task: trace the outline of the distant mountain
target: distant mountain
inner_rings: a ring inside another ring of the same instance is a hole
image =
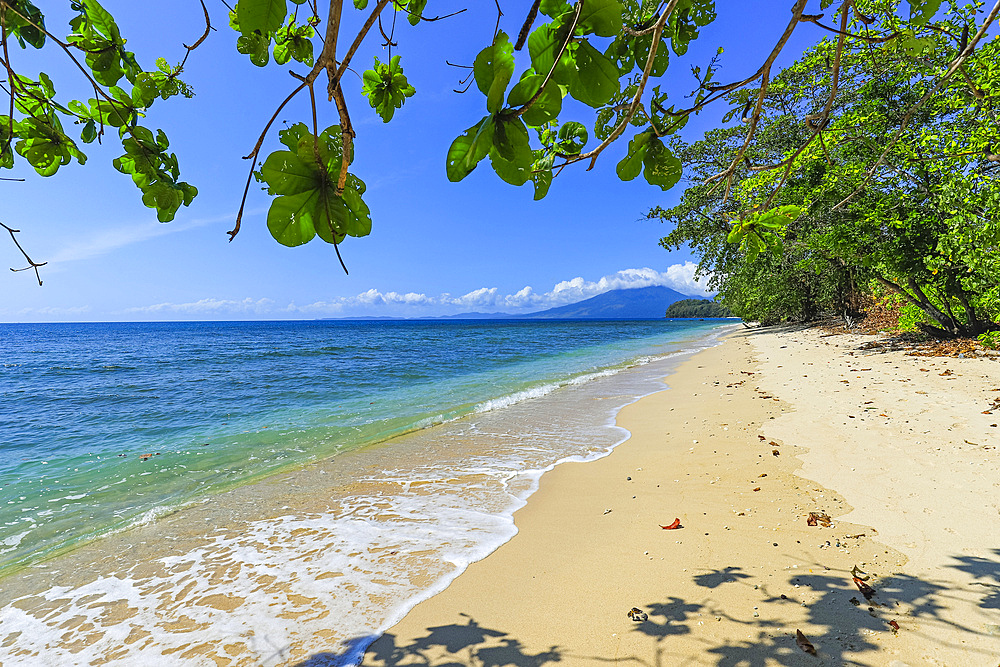
[[[671,303],[691,297],[664,286],[649,286],[649,287],[613,290],[570,305],[562,306],[534,313],[515,316],[520,319],[663,319],[667,308]]]
[[[326,318],[331,319],[364,320],[394,320],[411,319],[424,320],[499,319],[522,320],[555,319],[663,319],[667,308],[674,302],[692,297],[663,286],[649,286],[651,287],[612,290],[576,303],[531,313],[521,314],[469,312],[445,316],[412,318],[398,317],[370,317]]]

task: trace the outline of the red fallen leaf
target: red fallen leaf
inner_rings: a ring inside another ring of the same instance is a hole
[[[675,518],[674,522],[666,526],[660,525],[661,528],[665,530],[672,530],[681,528],[680,520],[679,518]]]
[[[893,620],[888,623],[896,633],[900,628],[899,624],[894,620]]]
[[[870,601],[875,594],[875,590],[859,578],[855,576],[856,577],[852,577],[854,582],[859,590],[865,598],[865,599]]]
[[[796,643],[802,651],[812,655],[817,655],[816,649],[801,631],[797,629],[796,632]]]

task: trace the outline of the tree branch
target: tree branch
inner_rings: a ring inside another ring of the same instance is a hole
[[[38,268],[47,264],[47,262],[36,263],[28,255],[19,243],[15,235],[21,230],[11,228],[0,221],[0,226],[7,230],[14,244],[28,262],[29,266],[19,269],[11,268],[11,272],[18,272],[33,269],[35,273],[39,286],[43,284],[39,273]]]
[[[899,141],[914,115],[934,94],[938,92],[951,77],[974,52],[976,44],[980,41],[1000,12],[1000,0],[997,1],[986,18],[980,29],[959,54],[942,77],[937,81],[935,85],[922,96],[920,100],[910,107],[896,132],[886,146],[880,156],[867,172],[859,186],[843,200],[834,206],[832,210],[839,210],[850,201],[865,188],[889,153]]]

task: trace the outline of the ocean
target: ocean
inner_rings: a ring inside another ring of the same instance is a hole
[[[732,321],[369,321],[39,324],[0,325],[0,643],[0,664],[294,665],[322,652],[327,664],[354,664],[369,642],[419,601],[442,589],[470,563],[487,555],[516,533],[512,516],[536,488],[541,475],[562,461],[598,459],[628,436],[613,420],[620,407],[664,387],[662,380],[685,355],[714,344]]]

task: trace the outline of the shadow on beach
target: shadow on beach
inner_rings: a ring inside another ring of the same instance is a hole
[[[365,654],[367,664],[383,666],[466,667],[538,667],[564,661],[570,664],[616,663],[657,667],[684,664],[710,664],[722,667],[764,667],[768,665],[867,665],[897,637],[913,648],[945,627],[960,631],[970,639],[957,649],[967,651],[971,661],[988,655],[974,648],[975,639],[988,631],[959,626],[947,618],[948,607],[965,603],[947,583],[898,574],[868,580],[874,591],[867,596],[852,582],[852,573],[833,570],[791,576],[786,582],[753,587],[751,576],[734,566],[697,573],[692,579],[697,586],[708,589],[737,586],[746,587],[745,599],[757,601],[761,616],[750,619],[736,617],[710,603],[694,602],[677,597],[650,602],[642,607],[648,617],[631,629],[652,639],[652,651],[644,655],[582,656],[555,645],[534,653],[510,633],[481,625],[466,614],[467,622],[426,628],[426,635],[402,644],[394,634],[362,637],[347,642],[340,651],[315,654],[294,667],[328,667],[351,664]],[[993,549],[994,558],[956,556],[953,568],[971,576],[977,581],[966,592],[977,596],[980,609],[1000,609],[1000,549]],[[805,618],[799,622],[817,655],[809,655],[796,641],[795,624],[782,617],[801,617],[801,613],[783,614],[781,606],[805,606]],[[799,591],[820,596],[806,605],[794,594]],[[684,637],[698,646],[681,649],[673,641]],[[695,627],[715,623],[728,639],[708,628]],[[746,639],[732,640],[735,626]]]
[[[959,625],[947,618],[947,610],[955,604],[968,604],[967,600],[958,598],[948,584],[900,574],[867,580],[874,588],[867,598],[853,583],[851,574],[831,570],[818,574],[813,573],[794,576],[784,585],[761,586],[753,591],[759,598],[762,611],[768,605],[802,605],[807,609],[803,627],[812,628],[806,639],[816,651],[815,656],[808,654],[796,639],[795,628],[788,622],[760,617],[748,621],[728,615],[724,611],[686,602],[678,598],[646,605],[649,619],[637,625],[633,630],[651,637],[659,644],[679,635],[692,633],[695,621],[707,611],[719,620],[744,626],[750,638],[738,641],[714,641],[705,637],[699,664],[712,664],[721,667],[764,667],[768,665],[814,665],[818,664],[852,665],[872,664],[872,652],[883,651],[887,639],[910,632],[909,645],[920,644],[923,637],[935,637],[940,645],[939,628],[950,627],[967,635],[970,640],[957,648],[967,652],[970,661],[991,656],[990,652],[975,650],[975,639],[987,632]],[[1000,609],[1000,549],[994,549],[997,560],[956,555],[953,568],[972,575],[983,589],[978,605],[984,609]],[[708,588],[737,584],[749,587],[743,580],[751,578],[736,566],[697,575],[694,580],[697,585]],[[631,657],[633,663],[655,666],[675,664],[684,657],[668,651],[670,659],[658,650],[653,660]],[[806,605],[793,594],[778,594],[767,589],[785,588],[789,585],[818,594],[819,598]]]
[[[335,653],[317,653],[294,667],[326,667],[349,664],[358,657],[361,649],[367,647],[366,653],[370,662],[381,665],[419,665],[439,667],[460,667],[464,666],[491,667],[511,666],[520,667],[538,667],[563,660],[558,645],[538,653],[527,653],[520,641],[501,631],[480,626],[472,617],[466,624],[451,624],[427,628],[428,634],[406,645],[397,645],[395,634],[387,633],[377,638],[369,637],[350,640],[342,651]]]

